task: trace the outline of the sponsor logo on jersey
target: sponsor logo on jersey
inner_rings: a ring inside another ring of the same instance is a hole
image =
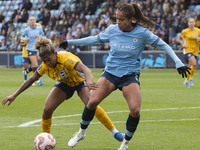
[[[59,71],[60,76],[64,78],[66,75],[67,74],[63,71]]]

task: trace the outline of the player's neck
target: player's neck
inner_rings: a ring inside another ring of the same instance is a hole
[[[37,28],[36,27],[36,25],[31,25],[30,27],[33,29]]]
[[[194,30],[194,27],[189,27],[189,30],[192,31]]]

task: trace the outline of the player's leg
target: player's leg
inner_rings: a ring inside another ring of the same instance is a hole
[[[24,76],[24,80],[27,80],[27,74],[28,74],[27,70],[29,66],[29,61],[30,61],[28,57],[23,57],[23,65],[24,63],[23,67],[24,71],[23,72]]]
[[[193,78],[197,63],[195,56],[194,55],[192,56],[188,59],[189,63],[189,67],[191,68],[190,72],[190,76],[189,81],[190,86],[194,86],[193,82]]]
[[[79,136],[84,137],[86,130],[88,126],[93,118],[94,117],[97,105],[106,97],[116,88],[109,80],[104,77],[101,77],[98,82],[99,86],[97,90],[92,91],[89,102],[87,104],[84,109],[83,114],[82,112],[81,126],[79,131],[73,138],[72,137],[68,143],[68,146],[72,147],[76,146],[76,145],[78,141],[76,140],[80,140],[83,138],[79,138]]]
[[[67,99],[67,95],[63,90],[58,87],[54,87],[49,94],[45,103],[45,104],[42,117],[42,132],[46,132],[50,133],[51,129],[52,119],[52,115],[54,111],[63,101]]]
[[[187,76],[184,81],[184,84],[186,88],[190,88],[189,83],[190,74],[187,72]],[[187,61],[189,68],[190,66],[189,61],[189,57],[191,57],[191,53],[188,53],[184,55],[185,57],[186,63]]]
[[[35,52],[31,52],[34,54],[30,55],[29,54],[29,58],[31,62],[31,67],[33,72],[35,72],[37,70],[38,64],[38,60],[37,56]],[[37,84],[38,86],[42,86],[44,83],[42,81],[38,80],[37,79]]]
[[[95,117],[105,126],[118,141],[122,141],[124,136],[124,135],[117,130],[112,122],[106,113],[103,109],[102,107],[98,106],[95,113]],[[90,96],[88,87],[85,87],[81,88],[81,89],[78,95],[79,95],[85,105],[87,104]]]
[[[27,69],[29,65],[29,63],[25,62],[24,63],[24,69],[23,67],[24,71],[23,72],[24,76],[24,80],[27,80]]]
[[[125,137],[121,145],[118,150],[126,150],[128,147],[129,142],[133,136],[133,135],[135,132],[139,122],[140,118],[140,111],[141,99],[140,88],[138,84],[136,83],[132,83],[122,88],[123,94],[127,102],[129,107],[130,113],[127,120],[126,124],[126,128]]]

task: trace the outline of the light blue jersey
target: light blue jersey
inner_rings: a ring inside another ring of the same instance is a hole
[[[185,65],[181,63],[181,61],[175,54],[171,48],[162,40],[156,35],[155,35],[150,31],[149,30],[138,25],[131,31],[129,32],[124,32],[119,29],[117,24],[115,25],[111,25],[103,32],[95,36],[92,36],[85,38],[74,40],[69,40],[68,43],[69,45],[73,44],[78,45],[91,45],[93,44],[103,42],[101,43],[109,42],[111,48],[109,52],[109,55],[107,59],[105,70],[106,71],[118,77],[122,77],[124,75],[128,75],[134,73],[140,73],[140,63],[142,52],[147,44],[152,46],[156,46],[161,49],[165,50],[172,58],[175,62],[177,68]]]
[[[35,47],[36,38],[39,34],[40,35],[44,36],[44,33],[41,27],[37,26],[34,29],[29,26],[30,27],[25,28],[25,29],[21,36],[21,40],[25,40],[24,41],[26,40],[25,36],[28,36],[26,37],[31,39],[27,42],[27,49],[28,51],[32,51],[37,52],[37,49]]]

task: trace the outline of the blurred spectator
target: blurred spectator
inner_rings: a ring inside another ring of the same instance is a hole
[[[99,33],[100,31],[100,29],[94,24],[90,34],[91,36],[95,36],[94,35],[95,32]]]
[[[0,24],[5,18],[5,17],[3,13],[1,11],[0,13]]]
[[[46,8],[50,10],[57,9],[59,8],[60,4],[58,0],[50,0],[52,1],[48,2]]]
[[[81,51],[80,50],[79,46],[75,45],[71,45],[68,47],[68,51],[76,55],[79,54],[77,53]],[[76,39],[76,37],[72,36],[71,40],[72,39]]]
[[[20,9],[21,11],[26,2],[26,0],[22,0],[22,1],[18,3],[18,5]]]
[[[65,8],[61,8],[61,11],[59,15],[59,20],[60,20],[64,17],[62,16],[67,16],[67,12],[66,12]]]
[[[47,0],[42,0],[40,8],[47,8]]]
[[[13,12],[12,16],[11,17],[12,22],[17,15],[18,13],[18,10],[16,8]]]
[[[2,42],[0,42],[1,43],[0,48],[0,50],[7,50],[7,46],[6,39],[3,39]]]
[[[44,33],[45,31],[45,36],[50,39],[52,30],[51,26],[49,26],[45,28]]]
[[[22,14],[19,16],[18,21],[18,22],[25,23],[26,23],[29,17],[28,11],[25,9],[23,9]]]
[[[50,16],[50,11],[47,9],[45,9],[45,12],[44,17],[42,21],[42,23],[45,27],[49,22],[50,18],[51,14]]]
[[[37,22],[45,20],[44,19],[45,13],[45,9],[42,7],[41,6],[40,11],[37,17]]]
[[[55,36],[53,29],[60,32],[60,39],[71,39],[72,35],[76,38],[86,37],[103,31],[107,26],[116,22],[115,15],[116,9],[120,1],[114,0],[115,1],[109,0],[72,0],[69,5],[66,5],[66,1],[60,0],[41,0],[41,4],[39,6],[40,12],[37,17],[37,21],[41,23],[47,37],[51,38]],[[157,23],[154,33],[160,37],[166,42],[173,45],[172,43],[173,38],[177,36],[183,29],[187,28],[187,19],[190,17],[195,17],[196,21],[196,26],[200,28],[200,21],[199,6],[188,0],[141,0],[143,1],[135,0],[125,0],[128,2],[134,2],[138,4],[140,8],[144,15]],[[12,41],[12,46],[8,46],[13,48],[15,44],[16,45],[13,39],[10,39],[10,34],[13,38],[13,30],[17,31],[21,31],[20,24],[18,23],[27,22],[29,16],[28,11],[24,13],[24,8],[32,11],[31,0],[22,0],[18,3],[19,9],[14,9],[10,20],[8,23],[4,20],[6,18],[1,11],[0,14],[0,22],[2,22],[2,27],[1,29],[7,37],[5,37],[9,43]],[[63,8],[60,8],[60,13],[56,15],[50,14],[50,10],[55,9],[59,9],[62,3]],[[109,45],[103,44],[97,49],[109,50]],[[88,50],[88,47],[78,47],[82,50]],[[179,48],[179,44],[175,47]],[[11,26],[10,21],[12,21],[12,25]],[[34,9],[35,12],[35,6]]]
[[[30,10],[31,10],[32,6],[32,2],[29,1],[31,0],[26,0],[24,6],[23,4],[22,11],[23,9]]]

